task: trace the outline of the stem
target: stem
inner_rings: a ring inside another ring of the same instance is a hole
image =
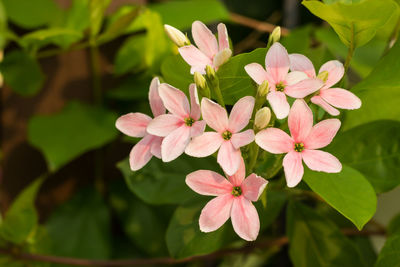
[[[249,27],[262,32],[266,32],[271,33],[276,27],[276,25],[269,23],[260,21],[235,13],[230,12],[230,19],[234,22],[241,25]],[[282,36],[285,36],[289,34],[289,30],[285,27],[281,27],[281,32]]]
[[[225,104],[223,98],[222,93],[220,89],[219,83],[219,79],[218,81],[217,79],[215,83],[213,83],[213,89],[217,98],[218,103],[223,107],[225,108]]]
[[[351,38],[349,46],[348,52],[345,63],[344,64],[345,73],[347,73],[347,71],[350,65],[350,63],[354,54],[355,47],[354,46],[354,23],[352,23],[351,26]]]

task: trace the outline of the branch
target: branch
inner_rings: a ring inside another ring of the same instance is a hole
[[[230,12],[230,19],[234,22],[241,25],[249,27],[262,32],[266,32],[270,33],[275,29],[276,25],[270,23],[264,22],[259,21],[248,17],[243,16],[239,14]],[[281,27],[281,36],[285,36],[289,34],[289,30],[285,27]]]
[[[16,250],[0,248],[0,254],[7,254],[15,259],[41,262],[45,262],[81,266],[126,266],[149,265],[161,264],[168,265],[204,260],[216,259],[227,255],[238,254],[247,254],[258,248],[282,247],[288,244],[290,240],[284,236],[273,239],[265,239],[257,242],[249,243],[246,246],[238,248],[232,248],[220,250],[210,254],[190,257],[182,259],[162,258],[138,259],[112,260],[95,260],[72,258],[25,253],[23,252],[16,252]],[[343,234],[350,236],[362,236],[381,235],[385,235],[385,231],[381,229],[375,230],[368,230],[358,231],[354,229],[342,229]]]

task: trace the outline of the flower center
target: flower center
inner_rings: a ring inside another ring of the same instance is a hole
[[[285,85],[284,86],[283,82],[280,82],[276,84],[276,90],[281,92],[284,91]]]
[[[185,125],[190,127],[194,124],[195,120],[189,117],[184,119]]]
[[[232,136],[232,133],[230,131],[226,131],[222,133],[222,136],[224,140],[230,140]]]
[[[242,190],[240,186],[235,186],[234,188],[233,186],[232,192],[231,192],[233,196],[237,197],[241,195],[242,195]]]
[[[298,152],[302,152],[304,149],[304,144],[302,143],[295,143],[294,148],[295,151]]]

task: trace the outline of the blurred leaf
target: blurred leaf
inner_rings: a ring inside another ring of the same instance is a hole
[[[351,241],[345,237],[335,225],[321,216],[310,208],[300,203],[292,201],[289,204],[287,211],[287,233],[289,240],[289,254],[292,262],[295,267],[303,267],[336,266],[344,267],[365,266],[360,253]]]
[[[60,44],[60,40],[64,39],[66,40],[70,39],[77,40],[82,38],[83,34],[80,32],[75,30],[62,28],[51,28],[49,29],[38,30],[24,35],[20,41],[21,45],[26,48],[33,47],[37,49],[43,46],[50,44]]]
[[[5,46],[6,42],[7,22],[7,18],[6,11],[2,2],[1,0],[0,3],[0,50],[4,50],[3,49]]]
[[[189,189],[185,182],[186,175],[194,171],[201,169],[208,169],[215,170],[219,168],[215,160],[211,158],[199,158],[195,160],[183,154],[180,158],[168,163],[165,163],[155,157],[143,168],[136,172],[130,170],[128,158],[125,160],[118,163],[118,167],[122,173],[128,185],[129,189],[145,202],[151,204],[179,204],[186,200],[190,199],[196,196],[196,193]]]
[[[341,162],[359,171],[367,178],[374,188],[377,193],[387,192],[400,184],[400,122],[392,121],[376,121],[370,123],[361,125],[339,134],[328,148],[328,151],[335,154]]]
[[[190,73],[190,66],[184,61],[180,55],[171,55],[165,59],[161,66],[161,72],[165,82],[176,87],[180,89],[186,93],[188,93],[189,85],[194,82],[193,77]]]
[[[330,205],[354,223],[358,229],[362,229],[365,224],[371,219],[375,212],[377,201],[374,189],[361,173],[345,165],[344,164],[341,173],[327,173],[310,171],[307,167],[305,170],[303,179],[311,189],[319,195]]]
[[[39,178],[34,181],[19,194],[6,213],[5,217],[0,225],[0,236],[4,239],[13,243],[20,244],[27,240],[29,236],[34,230],[37,225],[38,221],[38,217],[35,209],[34,202],[38,191],[40,187],[44,180],[44,178]]]
[[[235,237],[232,227],[228,226],[228,222],[217,230],[209,233],[200,232],[198,219],[199,221],[200,212],[207,202],[204,197],[202,201],[196,200],[179,206],[174,213],[167,230],[166,237],[167,246],[171,256],[178,259],[198,255],[204,255],[216,251],[225,245]]]
[[[109,98],[116,99],[123,101],[139,100],[143,102],[148,99],[149,85],[152,79],[153,78],[146,75],[137,76],[131,75],[124,79],[114,88],[106,92]]]
[[[315,15],[328,22],[333,28],[339,36],[342,41],[346,46],[350,46],[350,42],[356,47],[362,46],[372,39],[378,29],[385,25],[388,20],[392,15],[393,12],[398,12],[398,6],[393,0],[366,0],[350,3],[343,3],[343,1],[337,1],[334,3],[328,4],[318,1],[304,1],[301,3]]]
[[[130,38],[125,41],[120,47],[116,55],[114,63],[114,74],[121,75],[127,73],[131,71],[139,71],[145,67],[145,56],[143,52],[145,48],[146,42],[146,35],[138,35]]]
[[[387,238],[387,239],[378,257],[378,259],[375,265],[375,267],[396,267],[400,266],[400,231],[397,231]]]
[[[61,14],[61,10],[53,0],[2,0],[6,10],[7,15],[12,22],[24,28],[31,29],[39,27],[48,24],[57,18]]]
[[[387,228],[387,233],[388,235],[392,235],[398,232],[400,233],[400,214],[398,214],[392,218]]]
[[[90,36],[93,38],[95,36],[99,33],[101,29],[104,16],[104,13],[111,1],[112,0],[89,0],[90,2]]]
[[[400,42],[396,42],[395,44],[386,56],[382,58],[372,72],[362,81],[353,87],[352,91],[362,100],[362,104],[361,108],[347,113],[343,125],[343,129],[346,129],[372,121],[385,119],[400,120],[400,106],[398,101],[400,98],[400,77],[398,74],[400,71],[400,62],[398,59],[400,56]]]
[[[46,224],[50,236],[53,242],[53,253],[58,256],[84,258],[87,259],[109,259],[111,249],[110,245],[111,239],[110,232],[110,213],[100,194],[92,189],[87,188],[75,194],[72,198],[62,205],[57,208],[50,217]]]
[[[257,208],[260,219],[260,227],[261,231],[267,228],[274,222],[281,212],[287,200],[287,197],[285,193],[278,191],[269,190],[268,185],[265,191],[267,198],[266,206],[265,209],[260,201],[256,201],[258,202],[253,203]]]
[[[375,263],[377,259],[377,254],[375,248],[372,243],[371,238],[368,236],[353,236],[355,237],[351,237],[351,240],[355,245],[360,253],[361,253],[363,261],[365,262],[365,266],[374,266]]]
[[[12,90],[23,96],[29,96],[33,95],[39,91],[43,85],[45,77],[37,61],[29,55],[22,51],[15,50],[5,54],[4,60],[0,66],[0,70],[4,77],[5,82],[10,86]]]
[[[28,139],[31,144],[41,150],[45,157],[49,168],[52,172],[56,170],[82,154],[92,149],[98,148],[106,144],[116,138],[117,132],[114,125],[117,118],[116,114],[99,107],[90,106],[77,102],[70,102],[60,113],[49,115],[39,115],[35,116],[30,120],[28,128]]]
[[[287,36],[282,37],[280,41],[283,46],[287,49],[288,53],[299,53],[303,54],[307,52],[309,49],[311,45],[311,39],[310,37],[313,30],[313,26],[311,25],[306,25],[295,29],[291,31],[289,35]]]

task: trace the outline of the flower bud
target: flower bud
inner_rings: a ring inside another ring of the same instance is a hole
[[[165,24],[164,27],[165,31],[171,40],[179,47],[190,45],[190,41],[187,37],[187,36],[177,29],[169,25]]]
[[[281,29],[278,25],[272,32],[269,36],[268,45],[270,46],[274,43],[279,41],[281,36]]]
[[[206,86],[206,81],[204,77],[198,72],[194,72],[194,80],[197,87],[198,88],[205,88]]]
[[[259,130],[263,129],[267,127],[270,121],[271,117],[271,112],[270,108],[266,107],[264,107],[262,108],[256,112],[255,119],[255,127],[259,129]]]
[[[260,86],[259,84],[258,90],[257,92],[259,96],[264,96],[268,94],[269,90],[269,84],[267,80],[265,80]]]
[[[215,79],[216,78],[216,74],[214,68],[212,66],[208,65],[206,67],[206,74],[207,78],[211,81]]]
[[[320,73],[317,75],[317,78],[323,81],[324,82],[326,82],[328,78],[329,73],[327,72],[329,71],[324,71]]]

